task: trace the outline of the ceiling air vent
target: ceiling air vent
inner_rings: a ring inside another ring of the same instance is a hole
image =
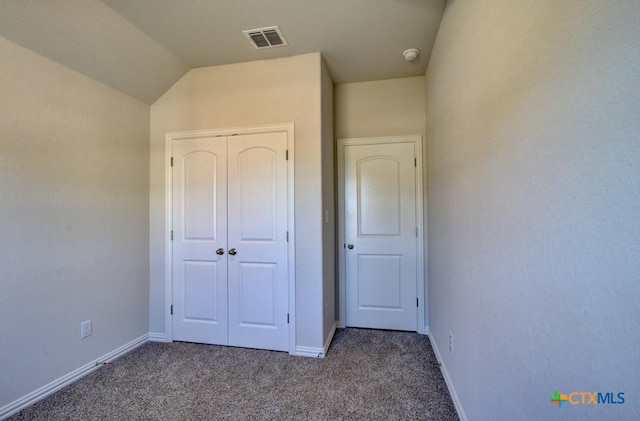
[[[260,49],[284,46],[288,45],[280,30],[277,26],[262,28],[242,31],[256,49]]]

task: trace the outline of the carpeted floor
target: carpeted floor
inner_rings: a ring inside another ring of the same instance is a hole
[[[326,358],[318,359],[291,356],[285,353],[186,343],[148,343],[17,414],[9,420],[306,420],[459,420],[456,413],[428,338],[414,333],[369,330],[349,328],[338,330]]]

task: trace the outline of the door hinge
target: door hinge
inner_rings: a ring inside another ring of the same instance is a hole
[[[416,306],[419,307],[419,298],[416,298]]]
[[[419,237],[419,231],[417,226],[416,229],[416,237]]]
[[[285,155],[286,156],[286,160],[290,159],[289,158],[289,152],[287,148]]]
[[[290,315],[291,314],[287,313],[287,324],[291,323],[290,322]]]
[[[286,235],[286,241],[289,242],[289,233],[287,230]]]
[[[173,315],[173,305],[170,305],[170,314]]]
[[[418,158],[414,157],[414,167],[418,168],[417,167],[417,159]]]
[[[174,159],[172,156],[170,159],[170,166],[173,167],[173,163]]]
[[[172,230],[170,233],[170,237],[171,241],[173,241],[174,235]]]

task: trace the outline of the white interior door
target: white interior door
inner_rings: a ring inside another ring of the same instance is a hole
[[[344,145],[344,199],[345,228],[346,322],[347,326],[417,331],[417,243],[415,149],[414,142],[400,143],[385,143]]]
[[[227,246],[227,138],[207,138],[173,141],[173,184],[172,188],[173,264],[173,340],[215,344],[227,344],[227,254],[216,254],[217,250],[225,251]]]
[[[288,204],[286,151],[287,147],[287,133],[279,132],[180,140],[173,142],[173,301],[173,340],[288,351],[288,261],[287,236]]]
[[[286,158],[287,136],[281,132],[235,136],[229,139],[228,162],[229,183],[228,187],[229,285],[229,344],[236,346],[282,350],[288,350],[288,326],[287,322],[288,298],[287,257],[287,167]]]

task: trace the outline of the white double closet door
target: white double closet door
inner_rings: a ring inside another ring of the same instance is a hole
[[[172,214],[173,340],[278,350],[288,350],[287,195],[286,133],[278,132],[174,140],[172,146]]]

